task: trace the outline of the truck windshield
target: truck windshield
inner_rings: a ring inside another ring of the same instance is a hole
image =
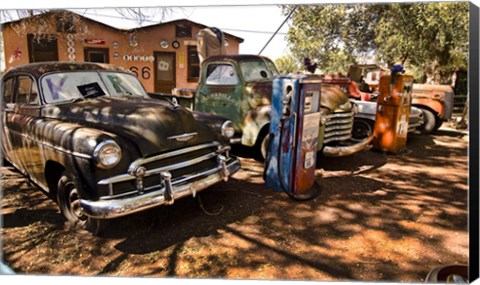
[[[43,77],[41,81],[41,85],[46,103],[58,103],[77,100],[77,99],[92,98],[102,96],[138,96],[147,97],[146,93],[141,84],[134,76],[126,73],[116,72],[79,71],[81,72],[61,72],[49,74]]]
[[[148,97],[143,87],[143,86],[137,78],[131,74],[119,72],[100,72],[101,77],[107,86],[110,96],[135,96]]]
[[[267,65],[263,60],[252,60],[250,61],[242,61],[240,64],[240,68],[243,76],[246,82],[249,82],[265,80],[272,80],[275,75],[276,69],[274,68],[273,72],[269,67],[270,64]]]

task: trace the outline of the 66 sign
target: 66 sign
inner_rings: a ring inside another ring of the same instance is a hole
[[[129,68],[130,72],[131,70],[137,78],[141,75],[141,79],[142,78],[146,80],[150,79],[151,75],[151,68],[149,67],[143,67],[142,66],[140,74],[139,71],[140,71],[138,67],[134,66],[133,66]]]

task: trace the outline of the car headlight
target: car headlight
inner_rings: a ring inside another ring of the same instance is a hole
[[[228,139],[232,138],[234,136],[235,132],[234,124],[230,121],[228,120],[226,121],[225,121],[221,127],[221,132],[222,136]]]
[[[98,167],[105,169],[111,168],[118,164],[121,159],[122,155],[122,151],[118,144],[112,140],[109,140],[102,142],[96,146],[93,155],[94,158]]]

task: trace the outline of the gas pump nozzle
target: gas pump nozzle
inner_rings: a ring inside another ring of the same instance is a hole
[[[284,100],[283,98],[283,102],[282,119],[284,119],[289,118],[291,115],[291,110],[292,96],[291,91],[286,94]]]

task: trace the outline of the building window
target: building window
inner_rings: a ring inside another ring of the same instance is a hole
[[[188,46],[188,81],[191,82],[198,82],[200,70],[200,65],[199,58],[196,46]]]
[[[190,25],[182,24],[177,24],[176,27],[176,37],[179,38],[191,38],[192,36],[192,28]]]
[[[57,40],[55,36],[51,35],[42,36],[41,38],[37,38],[32,34],[28,34],[27,38],[28,42],[29,56],[30,63],[36,62],[53,61],[58,61],[58,55]]]
[[[84,51],[84,57],[86,62],[107,63],[109,63],[109,49],[107,48],[85,48]]]

